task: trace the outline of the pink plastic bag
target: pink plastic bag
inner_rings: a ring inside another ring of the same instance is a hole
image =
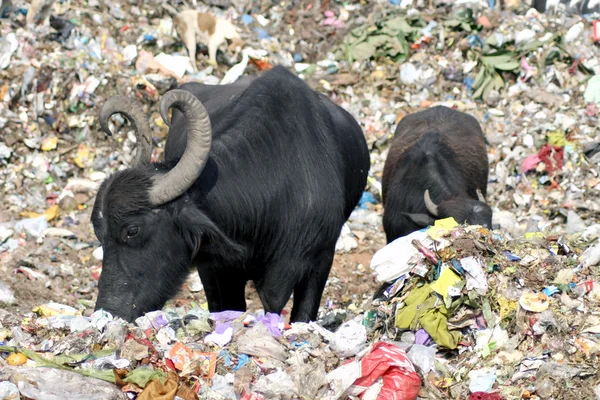
[[[264,400],[264,398],[262,395],[255,393],[249,393],[244,391],[243,394],[243,396],[239,399],[242,400]]]
[[[521,171],[523,172],[527,172],[531,170],[535,169],[540,162],[541,160],[537,154],[533,154],[529,156],[522,162]]]
[[[345,393],[347,395],[356,395],[362,398],[367,390],[371,387],[381,378],[383,385],[377,393],[377,400],[415,400],[421,387],[421,381],[406,353],[403,349],[390,343],[378,342],[373,345],[371,352],[362,358],[361,362],[361,375]]]

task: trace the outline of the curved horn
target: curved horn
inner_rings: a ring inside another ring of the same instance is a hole
[[[426,190],[424,194],[424,199],[427,209],[432,215],[437,217],[438,215],[438,208],[436,204],[431,200],[428,189]]]
[[[179,110],[187,120],[188,130],[186,148],[180,160],[174,168],[164,175],[157,177],[155,183],[150,192],[150,200],[152,204],[157,205],[166,203],[183,194],[195,181],[200,175],[207,161],[211,146],[212,138],[212,131],[208,113],[200,101],[192,94],[184,90],[174,89],[164,94],[159,107],[161,116],[166,123],[170,125],[167,114],[171,107]]]
[[[485,197],[483,195],[481,190],[479,189],[476,190],[476,191],[478,198],[479,201],[485,203],[486,201]]]
[[[108,122],[111,116],[118,113],[123,114],[131,123],[135,132],[137,145],[138,147],[134,161],[134,166],[140,166],[150,163],[152,150],[151,132],[147,117],[142,108],[140,103],[125,96],[119,95],[115,95],[106,100],[100,111],[99,119],[102,130],[109,136],[113,135],[109,128]]]

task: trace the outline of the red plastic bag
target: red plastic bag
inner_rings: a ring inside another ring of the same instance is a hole
[[[545,164],[547,172],[551,175],[554,170],[559,170],[563,168],[563,163],[564,149],[560,147],[554,146],[544,145],[539,151],[537,155]]]
[[[383,384],[377,393],[377,400],[411,400],[416,399],[421,386],[421,381],[412,364],[403,349],[390,343],[382,342],[378,342],[373,345],[371,352],[360,361],[361,365],[361,375],[346,392],[347,395],[358,395],[361,399],[365,392],[374,385],[381,379]],[[375,387],[370,390],[377,390]]]
[[[470,394],[469,400],[504,400],[504,399],[500,394],[496,393],[477,392]]]
[[[243,394],[243,395],[240,400],[264,400],[264,398],[262,395],[255,393],[249,393],[244,391]]]

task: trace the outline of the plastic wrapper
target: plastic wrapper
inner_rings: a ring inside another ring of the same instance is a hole
[[[238,344],[238,352],[260,357],[269,357],[279,361],[284,361],[287,357],[284,347],[272,337],[265,325],[259,323],[239,337],[237,344]]]
[[[51,302],[46,304],[38,306],[33,310],[43,316],[50,317],[60,315],[65,315],[74,316],[80,314],[80,311],[72,307],[62,304]]]

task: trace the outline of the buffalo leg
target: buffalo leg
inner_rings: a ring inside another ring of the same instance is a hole
[[[280,314],[291,296],[293,291],[294,286],[298,280],[298,276],[299,272],[305,270],[306,265],[298,261],[287,260],[285,261],[279,261],[270,263],[265,270],[264,274],[258,279],[253,280],[257,291],[265,312]]]
[[[294,286],[294,302],[290,320],[292,322],[307,322],[316,320],[321,299],[332,265],[335,253],[335,244],[329,249],[323,250],[313,262],[312,266],[300,281]]]
[[[218,312],[227,310],[240,311],[246,311],[245,286],[247,281],[244,271],[240,269],[230,269],[217,266],[213,264],[203,264],[197,268],[203,285],[210,312]]]

